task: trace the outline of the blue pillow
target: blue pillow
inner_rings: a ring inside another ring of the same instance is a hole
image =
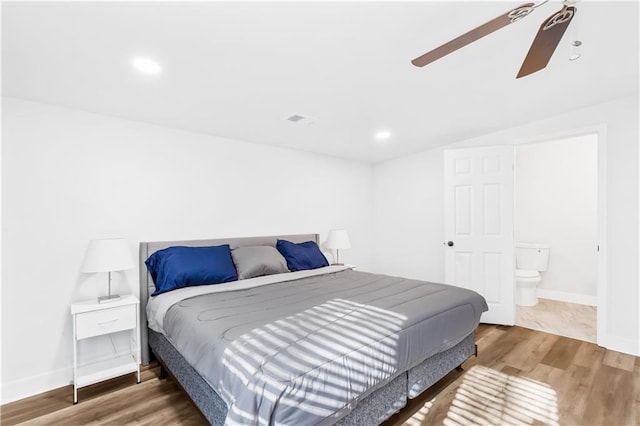
[[[313,241],[309,241],[297,244],[286,240],[277,240],[276,247],[286,260],[288,269],[291,271],[297,271],[320,268],[321,267],[330,266],[327,260],[320,250],[317,244]]]
[[[151,296],[155,296],[176,289],[191,286],[222,283],[237,280],[237,274],[232,259],[229,245],[219,245],[221,246],[198,247],[191,247],[177,246],[159,250],[152,254],[145,262],[155,284],[156,290]]]

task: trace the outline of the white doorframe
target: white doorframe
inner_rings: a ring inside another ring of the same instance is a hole
[[[512,141],[514,145],[541,142],[578,136],[588,134],[597,134],[598,172],[598,207],[597,211],[598,219],[598,244],[599,248],[597,282],[597,345],[607,348],[607,305],[608,271],[607,216],[607,125],[598,125],[575,129],[568,131],[542,135]]]

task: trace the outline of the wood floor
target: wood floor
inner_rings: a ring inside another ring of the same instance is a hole
[[[523,328],[480,325],[477,334],[479,356],[464,363],[464,371],[451,373],[386,422],[385,426],[394,426],[491,424],[640,425],[640,358],[603,349],[591,343]],[[66,387],[2,406],[0,420],[1,425],[126,425],[200,425],[206,422],[185,395],[171,380],[158,378],[159,367],[151,366],[143,371],[141,384],[135,384],[134,374],[81,389],[77,406],[72,404],[72,387]]]

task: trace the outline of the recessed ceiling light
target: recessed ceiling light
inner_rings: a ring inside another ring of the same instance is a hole
[[[381,141],[386,140],[390,138],[391,134],[389,131],[380,131],[375,134],[375,139]]]
[[[161,73],[162,69],[159,64],[155,61],[148,58],[138,57],[132,60],[132,66],[137,70],[142,73],[149,74],[156,74]]]

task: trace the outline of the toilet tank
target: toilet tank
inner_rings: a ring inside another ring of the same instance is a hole
[[[549,253],[550,249],[549,245],[523,242],[516,242],[516,265],[517,269],[539,271],[547,271]]]

